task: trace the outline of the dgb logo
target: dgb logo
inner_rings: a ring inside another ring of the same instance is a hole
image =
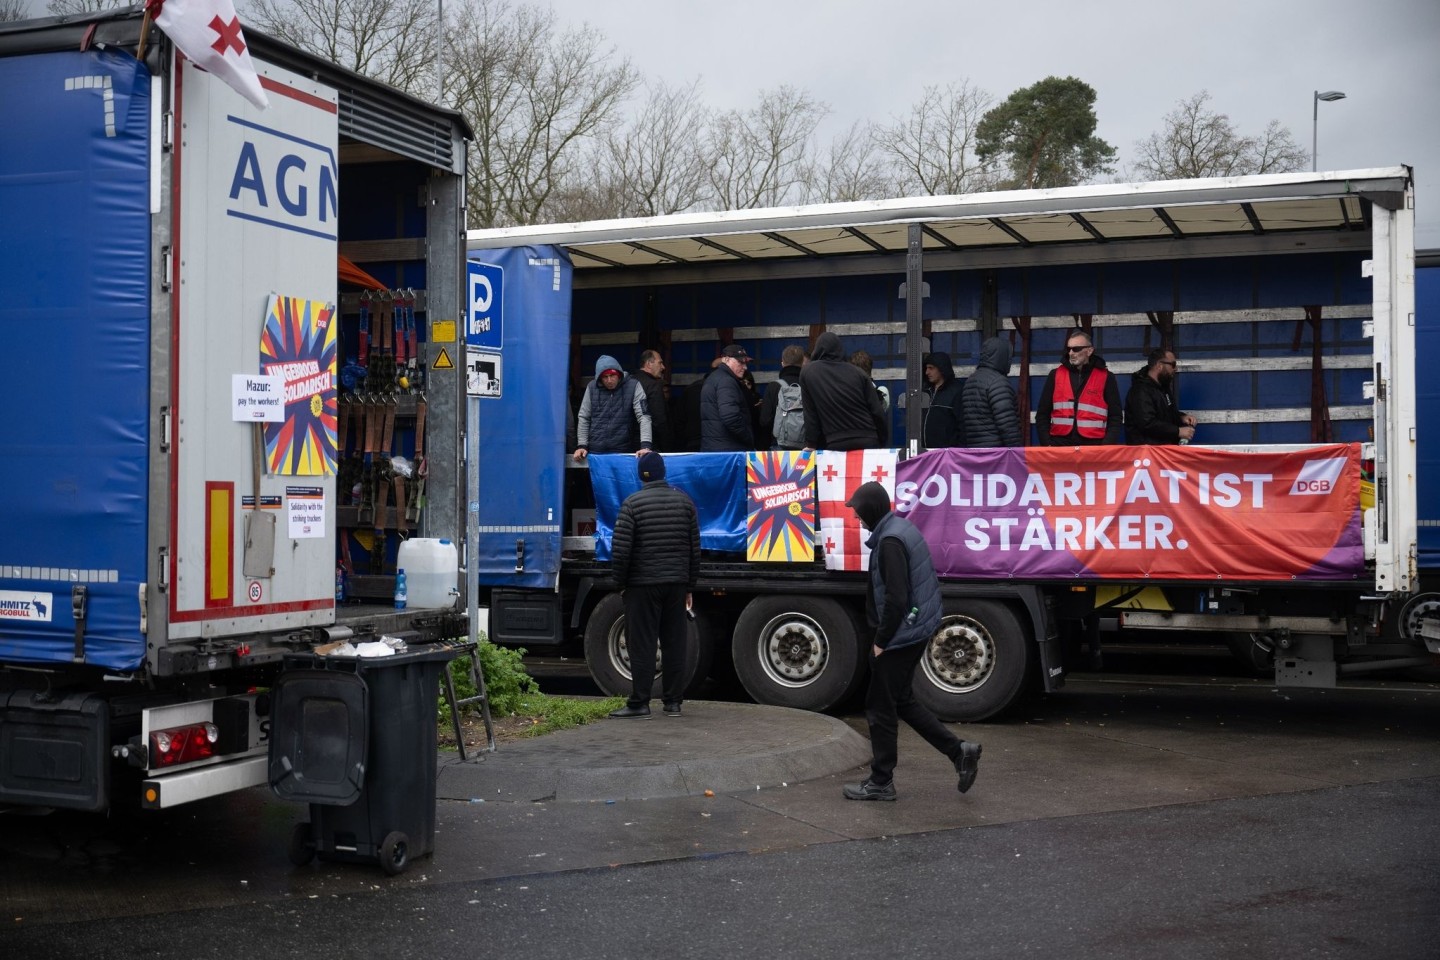
[[[1299,472],[1289,491],[1291,495],[1302,495],[1321,496],[1330,494],[1336,487],[1342,471],[1348,461],[1344,458],[1326,458],[1307,461]]]
[[[1297,479],[1294,486],[1294,492],[1304,494],[1322,494],[1329,493],[1332,487],[1331,481],[1327,479],[1311,480],[1305,480]]]

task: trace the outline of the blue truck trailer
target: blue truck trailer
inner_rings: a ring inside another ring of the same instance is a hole
[[[1412,172],[1399,168],[1068,188],[470,231],[469,363],[484,371],[485,393],[472,388],[473,429],[485,457],[470,508],[476,538],[468,571],[495,640],[539,651],[583,644],[592,675],[609,694],[629,690],[622,604],[608,575],[605,521],[625,492],[623,468],[592,456],[588,470],[567,456],[567,409],[606,353],[633,372],[648,348],[662,355],[673,395],[694,387],[729,343],[744,345],[761,390],[775,377],[785,345],[808,347],[826,330],[873,357],[875,380],[889,388],[897,506],[930,508],[931,484],[950,484],[933,505],[961,525],[931,539],[932,552],[956,558],[942,577],[947,612],[917,673],[917,695],[947,720],[978,720],[1007,710],[1029,687],[1060,688],[1070,646],[1143,631],[1225,638],[1284,685],[1331,686],[1370,672],[1432,664],[1436,650],[1417,629],[1438,596],[1422,577],[1417,536],[1419,414],[1425,387],[1417,387]],[[1116,474],[1177,476],[1173,505],[1122,559],[1110,554],[1025,556],[1025,547],[972,564],[997,542],[971,533],[1019,523],[1039,555],[1065,540],[1072,518],[1000,520],[962,489],[1004,471],[1039,485],[1092,471],[1089,452],[926,451],[921,444],[923,355],[945,350],[962,378],[970,374],[986,337],[1006,337],[1016,359],[1010,374],[1028,423],[1071,328],[1088,330],[1124,392],[1152,347],[1171,346],[1181,358],[1177,400],[1200,421],[1195,442],[1185,448],[1091,448],[1140,452]],[[702,507],[704,553],[687,674],[735,674],[757,702],[826,710],[854,694],[865,675],[864,573],[827,566],[825,540],[780,562],[757,562],[746,549],[746,471],[712,454],[676,452],[671,463]],[[1211,480],[1255,475],[1245,518],[1215,516]],[[1321,542],[1299,528],[1328,509],[1339,509],[1337,534]],[[703,489],[719,476],[735,477],[733,497]],[[1203,562],[1194,544],[1223,544],[1223,559]]]
[[[265,782],[270,689],[287,654],[347,640],[452,638],[468,630],[461,607],[397,610],[392,601],[394,565],[405,535],[462,540],[461,377],[452,362],[461,293],[465,151],[470,132],[463,119],[251,31],[246,38],[270,106],[262,110],[183,58],[156,29],[140,58],[141,14],[136,10],[0,24],[0,219],[1,335],[24,359],[25,374],[0,385],[9,437],[0,454],[0,656],[0,805],[104,811],[113,804],[167,807]],[[424,481],[394,477],[402,458]]]

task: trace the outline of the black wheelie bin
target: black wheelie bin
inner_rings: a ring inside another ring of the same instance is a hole
[[[317,855],[323,860],[377,862],[390,876],[400,873],[411,859],[434,852],[437,761],[437,703],[441,673],[449,661],[472,650],[474,645],[462,640],[415,645],[390,656],[367,657],[288,654],[273,693],[272,729],[268,764],[270,785],[279,798],[310,804],[310,822],[297,824],[288,847],[291,862],[302,866]]]

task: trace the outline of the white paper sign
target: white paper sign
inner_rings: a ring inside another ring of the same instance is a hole
[[[503,356],[497,352],[479,350],[467,346],[466,355],[466,379],[468,395],[483,398],[502,398]]]
[[[283,376],[270,376],[255,374],[232,374],[232,420],[239,422],[283,422],[285,409],[285,382]]]
[[[290,538],[295,539],[324,537],[326,528],[326,507],[322,487],[286,487],[288,533]]]

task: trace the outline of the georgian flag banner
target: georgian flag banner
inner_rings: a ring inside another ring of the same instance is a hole
[[[872,480],[881,483],[894,499],[897,457],[897,449],[871,449],[855,451],[817,451],[815,471],[819,517],[818,545],[823,549],[826,569],[864,571],[868,569],[869,549],[866,543],[869,536],[845,502],[859,485]]]
[[[155,23],[185,55],[199,67],[219,78],[260,109],[268,108],[268,103],[249,52],[241,25],[230,0],[149,0],[145,10]]]

